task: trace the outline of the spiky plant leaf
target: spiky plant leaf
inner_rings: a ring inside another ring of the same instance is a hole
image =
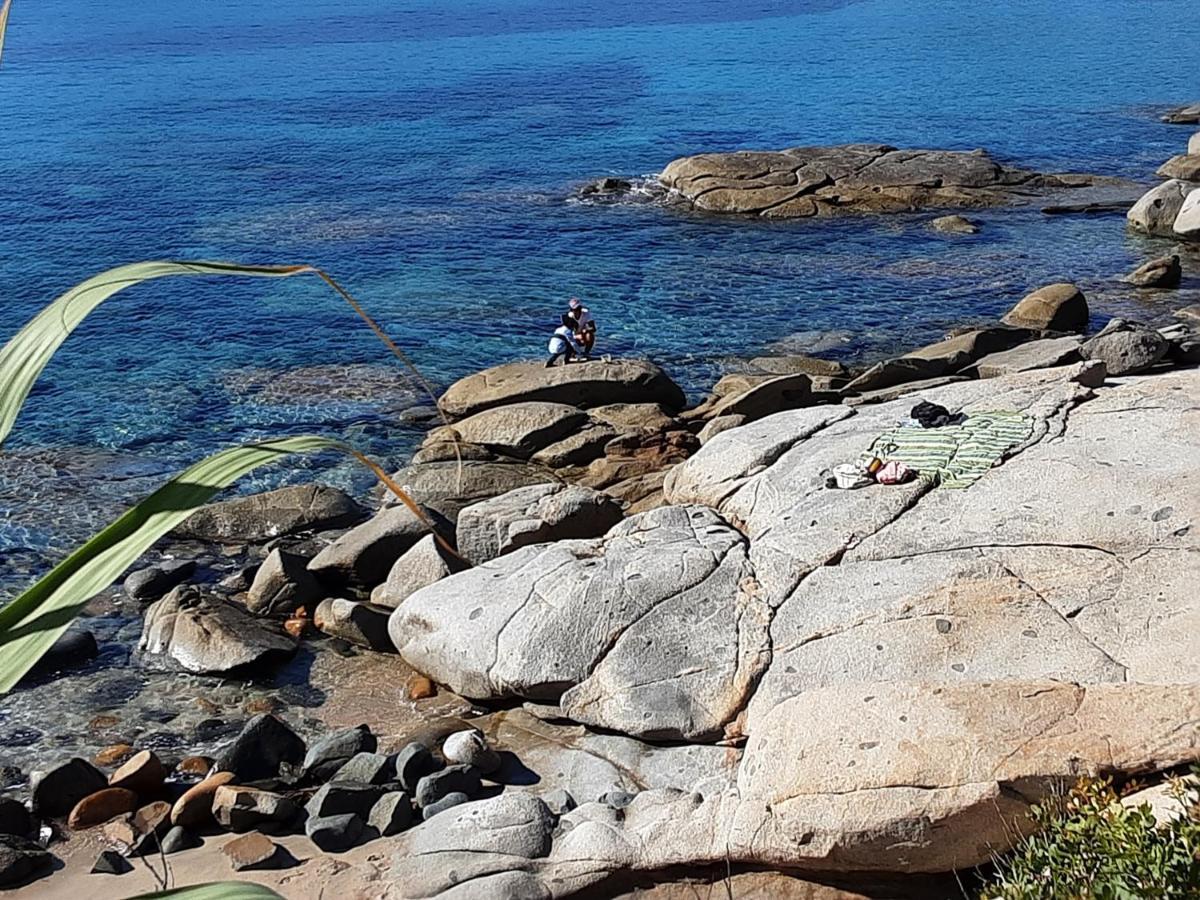
[[[5,35],[11,4],[11,0],[3,0],[0,4],[0,60],[2,60]]]
[[[246,882],[219,882],[179,888],[169,890],[138,895],[130,900],[283,900],[281,895],[262,885]]]

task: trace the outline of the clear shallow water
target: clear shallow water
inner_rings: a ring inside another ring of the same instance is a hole
[[[1048,219],[1032,209],[987,212],[980,237],[950,240],[924,232],[921,217],[764,224],[706,219],[646,206],[592,206],[567,201],[572,188],[590,176],[652,174],[676,155],[705,150],[864,140],[963,149],[986,146],[1000,159],[1043,170],[1085,170],[1143,179],[1184,144],[1189,130],[1157,123],[1156,109],[1200,95],[1193,54],[1200,30],[1186,0],[1032,0],[986,5],[913,0],[647,3],[338,1],[102,4],[73,0],[17,1],[12,16],[0,82],[0,330],[6,338],[47,300],[97,269],[142,258],[174,257],[317,263],[348,285],[438,384],[499,361],[539,354],[564,297],[585,296],[601,322],[603,351],[652,356],[695,393],[712,381],[724,358],[835,331],[834,355],[854,356],[928,339],[938,327],[997,314],[1031,286],[1068,276],[1086,286],[1104,311],[1142,304],[1108,281],[1155,249],[1125,234],[1119,217]],[[10,447],[58,454],[58,486],[25,458],[0,464],[0,594],[12,594],[45,557],[57,554],[154,479],[128,476],[128,466],[170,469],[233,441],[310,429],[343,434],[382,458],[401,459],[417,433],[396,422],[395,410],[414,400],[381,347],[317,281],[160,283],[128,292],[86,323],[46,370]],[[343,366],[376,388],[330,394],[328,368]],[[247,481],[251,488],[329,465],[320,459]],[[73,461],[98,449],[113,452],[108,464],[80,477]],[[1145,302],[1145,316],[1179,306],[1171,297]],[[264,389],[285,372],[295,392]]]

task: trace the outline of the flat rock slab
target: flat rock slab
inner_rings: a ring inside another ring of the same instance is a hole
[[[848,213],[893,213],[939,208],[984,208],[1027,202],[1030,196],[1067,188],[1097,185],[1108,181],[1097,176],[1049,175],[1007,167],[993,161],[984,151],[965,152],[917,149],[906,150],[880,144],[853,144],[833,146],[798,147],[780,151],[743,151],[701,154],[673,160],[658,178],[674,197],[703,212],[750,214],[771,218],[790,218],[844,215]]]
[[[526,401],[543,401],[584,408],[619,403],[657,403],[670,410],[681,409],[686,401],[683,391],[658,367],[644,360],[622,359],[606,362],[601,360],[548,368],[539,362],[519,362],[500,365],[469,376],[451,385],[439,400],[439,406],[446,415],[457,418],[465,417],[490,408]]]
[[[390,633],[405,662],[460,694],[474,698],[520,697],[559,700],[569,718],[643,737],[714,739],[738,712],[766,663],[766,610],[750,574],[744,538],[710,509],[674,507],[654,510],[622,521],[604,537],[524,548],[415,592],[391,617]]]
[[[1050,368],[1080,361],[1082,338],[1073,336],[1035,341],[1007,350],[987,355],[977,361],[970,369],[978,378],[992,378],[1037,369]]]
[[[338,489],[318,484],[302,484],[214,503],[199,509],[174,530],[174,535],[220,542],[261,541],[300,531],[335,528],[352,524],[363,516],[363,511],[353,499]]]
[[[451,426],[444,426],[430,432],[424,441],[427,445],[460,440],[495,451],[525,459],[542,449],[578,430],[589,421],[587,414],[575,407],[561,403],[540,401],[523,401],[495,407],[473,414]]]

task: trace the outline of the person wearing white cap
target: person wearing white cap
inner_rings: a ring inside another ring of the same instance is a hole
[[[576,340],[574,321],[570,315],[564,313],[561,317],[561,324],[554,332],[550,339],[548,347],[549,357],[545,364],[546,368],[554,367],[561,358],[564,365],[574,357],[584,354],[583,347]]]
[[[569,315],[574,323],[575,336],[576,340],[583,348],[582,357],[589,360],[595,342],[596,332],[596,324],[592,315],[579,299],[572,297],[569,302]]]

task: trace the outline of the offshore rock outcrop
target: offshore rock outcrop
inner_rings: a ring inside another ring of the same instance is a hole
[[[832,146],[797,147],[779,151],[742,151],[700,154],[673,160],[658,178],[674,197],[698,210],[717,213],[751,214],[767,218],[796,218],[863,213],[911,212],[926,209],[972,209],[1011,205],[1063,189],[1113,184],[1113,179],[1081,174],[1045,174],[1000,165],[982,150],[968,152],[919,149],[899,149],[885,144],[851,144]]]

